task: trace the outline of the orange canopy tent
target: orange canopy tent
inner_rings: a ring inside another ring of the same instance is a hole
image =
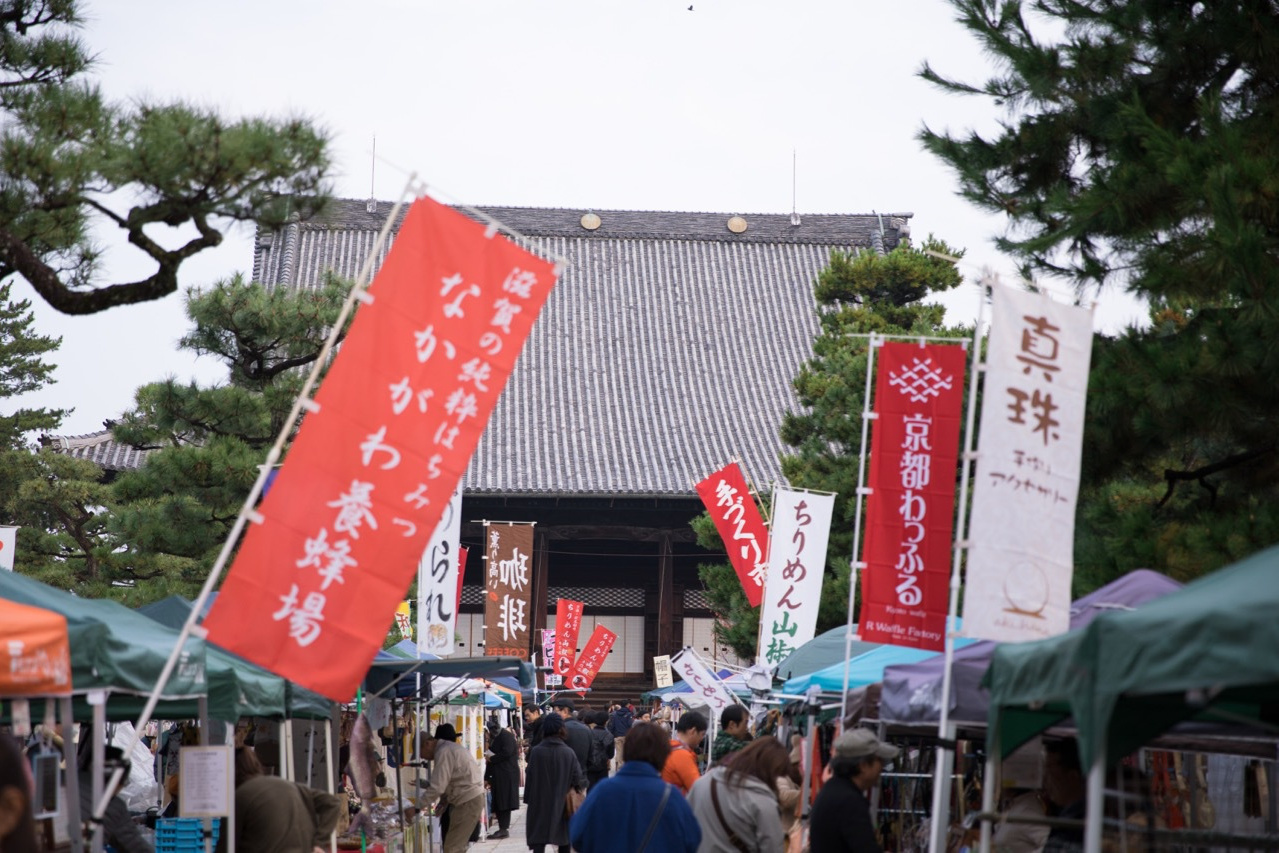
[[[20,697],[70,695],[72,688],[70,650],[66,617],[58,613],[0,598],[0,697]]]

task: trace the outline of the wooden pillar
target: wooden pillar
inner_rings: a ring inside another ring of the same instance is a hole
[[[669,534],[663,534],[659,547],[657,649],[657,655],[669,655],[677,651],[674,634],[675,610],[674,579],[674,562]]]
[[[547,627],[549,572],[549,556],[547,535],[543,532],[536,530],[534,544],[534,561],[532,603],[532,613],[530,621],[530,634],[533,651],[541,650],[541,631]],[[547,663],[539,660],[539,666]]]

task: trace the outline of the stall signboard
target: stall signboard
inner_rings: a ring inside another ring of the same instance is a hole
[[[485,655],[500,655],[528,659],[531,645],[529,622],[532,587],[533,525],[528,523],[484,522],[485,544]]]
[[[984,387],[968,549],[963,631],[966,635],[1003,642],[1037,640],[1069,630],[1075,511],[1079,482],[1085,404],[1092,343],[1092,315],[1089,310],[1057,302],[1046,296],[997,285],[993,288],[993,309]]]
[[[769,560],[757,659],[770,666],[776,666],[798,648],[814,638],[825,567],[827,547],[835,495],[779,488],[774,492]]]
[[[554,673],[561,676],[567,675],[572,669],[577,656],[577,648],[584,606],[584,602],[561,598],[556,602],[556,626],[554,655],[551,659]]]
[[[726,548],[730,561],[739,579],[751,607],[758,607],[763,599],[764,579],[767,569],[768,532],[754,499],[751,495],[740,467],[735,462],[727,465],[696,484],[696,490],[711,517]]]
[[[343,343],[315,397],[302,402],[307,412],[271,489],[254,513],[233,565],[204,624],[211,642],[338,702],[350,700],[416,572],[420,559],[464,472],[535,319],[556,280],[554,268],[483,224],[424,196],[410,207],[381,269],[366,292]]]
[[[668,688],[673,686],[673,677],[671,661],[671,656],[667,655],[653,657],[655,681],[655,685],[660,688]]]
[[[686,647],[671,658],[671,667],[692,689],[690,704],[694,706],[703,703],[707,704],[713,719],[718,720],[723,709],[734,704],[740,704],[732,694],[694,651]]]
[[[864,640],[930,650],[943,650],[952,557],[955,489],[966,358],[966,348],[957,345],[886,342],[880,348],[875,396],[863,563],[860,633]]]

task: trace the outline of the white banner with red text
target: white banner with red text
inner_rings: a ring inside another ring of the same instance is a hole
[[[796,649],[814,638],[825,567],[828,540],[835,499],[835,494],[793,490],[779,487],[774,492],[767,578],[765,586],[757,660],[774,667]]]

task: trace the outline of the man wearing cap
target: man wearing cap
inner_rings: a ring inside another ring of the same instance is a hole
[[[871,819],[867,794],[878,783],[886,762],[898,757],[899,749],[880,742],[870,730],[858,728],[845,732],[835,740],[828,769],[830,777],[821,789],[812,808],[810,820],[810,853],[881,853]]]
[[[422,759],[432,762],[428,787],[422,793],[423,804],[429,808],[438,798],[449,811],[449,825],[443,846],[444,853],[466,853],[469,839],[479,824],[484,802],[484,791],[481,767],[467,750],[456,743],[457,733],[452,725],[443,722],[437,727],[433,738],[425,740],[419,748]],[[444,809],[437,809],[437,815]]]
[[[575,704],[571,698],[566,696],[559,696],[552,703],[552,708],[564,719],[566,732],[565,740],[572,749],[584,774],[587,772],[592,739],[590,728],[575,718]]]

